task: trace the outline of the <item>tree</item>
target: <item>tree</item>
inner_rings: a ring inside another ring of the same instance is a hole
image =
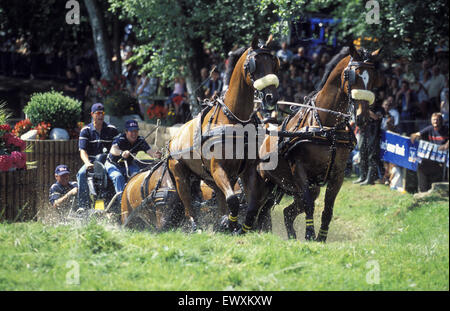
[[[119,12],[122,18],[133,20],[139,44],[135,50],[135,55],[131,60],[141,67],[141,72],[146,72],[159,77],[165,82],[173,79],[178,73],[185,76],[188,91],[191,95],[190,101],[193,114],[199,111],[194,91],[200,84],[200,69],[204,66],[206,57],[204,47],[209,48],[223,56],[236,44],[241,45],[248,45],[255,34],[262,34],[268,38],[270,26],[275,20],[271,5],[260,8],[246,0],[180,0],[169,1],[161,0],[145,1],[133,0],[109,0],[112,10]]]
[[[108,36],[104,21],[103,14],[96,0],[84,0],[89,16],[90,23],[92,28],[92,33],[99,65],[103,80],[104,79],[109,80],[113,80],[112,52],[110,42],[109,44]]]
[[[359,0],[274,0],[261,0],[262,6],[275,2],[277,6],[276,12],[280,17],[280,22],[274,24],[273,29],[281,28],[286,32],[285,21],[291,21],[305,14],[322,12],[326,10],[329,15],[340,19],[338,26],[338,35],[341,40],[348,37],[359,38],[369,37],[373,40],[365,42],[367,48],[372,49],[383,45],[383,55],[393,57],[405,57],[418,60],[428,55],[442,38],[448,41],[449,19],[449,8],[446,0],[428,1],[390,0],[365,1]],[[379,10],[379,23],[375,16],[377,9]]]

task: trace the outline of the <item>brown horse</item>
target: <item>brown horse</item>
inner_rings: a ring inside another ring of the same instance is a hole
[[[183,207],[176,190],[175,185],[167,169],[167,162],[161,162],[156,165],[154,169],[141,172],[131,177],[124,190],[122,195],[121,206],[121,222],[126,228],[143,230],[153,229],[158,232],[166,231],[170,229],[176,229],[182,226],[184,218]],[[211,224],[211,217],[215,212],[215,194],[212,188],[205,183],[201,181],[199,192],[200,197],[198,199],[203,203],[196,205],[202,213],[202,221],[207,224]],[[234,191],[241,196],[241,202],[243,199],[239,183],[235,184]],[[213,224],[217,226],[217,222]]]
[[[314,211],[314,202],[319,195],[320,187],[328,183],[325,196],[325,206],[322,215],[322,222],[317,241],[326,241],[329,225],[332,217],[334,202],[343,182],[346,163],[350,153],[356,142],[356,140],[348,122],[353,111],[357,122],[365,122],[368,117],[368,107],[374,100],[373,88],[380,87],[383,82],[382,76],[377,67],[377,60],[380,50],[370,53],[364,50],[357,50],[351,45],[349,55],[336,61],[337,65],[329,73],[320,91],[310,96],[308,108],[299,109],[295,114],[287,117],[278,129],[278,136],[266,136],[260,151],[260,158],[263,159],[272,152],[278,153],[278,164],[275,170],[266,170],[258,169],[259,174],[247,175],[251,180],[243,180],[244,184],[251,185],[255,190],[248,199],[248,211],[244,224],[238,233],[244,233],[251,228],[258,210],[275,186],[294,197],[294,203],[284,209],[284,217],[288,238],[297,238],[293,224],[296,217],[302,212],[306,212],[306,228],[305,239],[310,240],[315,239],[313,215]],[[263,214],[268,212],[266,203],[266,210],[259,212]]]
[[[158,231],[165,231],[169,229],[179,227],[183,218],[183,208],[176,192],[174,184],[167,169],[167,161],[161,161],[149,170],[141,172],[131,177],[126,186],[123,192],[121,202],[121,223],[126,227],[136,229],[148,229],[152,228]]]
[[[185,216],[190,222],[194,231],[196,227],[196,216],[191,206],[190,178],[193,174],[203,180],[214,189],[221,214],[226,215],[228,206],[229,212],[228,218],[224,220],[224,227],[232,231],[237,228],[237,217],[239,209],[239,201],[233,187],[238,177],[249,164],[247,155],[241,158],[233,154],[231,159],[224,155],[221,145],[224,145],[223,141],[216,144],[207,150],[208,156],[205,155],[204,144],[212,137],[222,137],[226,128],[238,125],[258,124],[254,111],[254,97],[256,89],[262,93],[266,104],[274,106],[278,99],[278,79],[276,75],[279,68],[279,61],[266,46],[270,43],[272,37],[264,44],[258,44],[258,40],[253,40],[251,47],[246,50],[238,60],[233,70],[227,91],[223,100],[217,99],[214,105],[203,110],[198,116],[181,127],[178,135],[174,136],[169,143],[169,169],[174,177],[178,193],[185,209]],[[248,139],[256,139],[256,137],[249,137]]]

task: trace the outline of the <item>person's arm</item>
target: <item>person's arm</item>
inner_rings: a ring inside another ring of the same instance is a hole
[[[87,150],[81,149],[80,150],[80,157],[87,169],[91,167],[93,167],[93,165],[90,161],[89,157],[86,151]]]
[[[54,208],[58,208],[59,206],[63,204],[71,198],[71,197],[76,195],[78,191],[78,189],[79,188],[75,187],[72,189],[64,195],[54,201],[53,206]]]

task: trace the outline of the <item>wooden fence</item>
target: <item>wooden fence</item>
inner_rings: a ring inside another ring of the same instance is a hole
[[[35,193],[36,189],[38,172],[37,168],[29,168],[31,169],[4,172],[0,172],[0,221],[25,221],[32,220],[35,216],[37,212],[37,197]]]
[[[41,203],[44,203],[48,201],[48,195],[50,186],[55,182],[54,174],[56,166],[63,164],[67,165],[70,171],[70,181],[76,181],[76,176],[77,172],[83,163],[79,155],[78,144],[78,139],[65,141],[59,140],[27,140],[27,149],[31,149],[27,156],[27,161],[36,161],[36,165],[38,170],[37,175],[37,180],[36,193]]]

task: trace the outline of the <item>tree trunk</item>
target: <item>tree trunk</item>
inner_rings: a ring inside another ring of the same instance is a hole
[[[113,20],[113,47],[114,55],[116,60],[114,62],[114,73],[117,75],[121,75],[122,69],[122,63],[120,51],[120,46],[122,34],[121,24],[117,15],[115,14],[112,16]]]
[[[197,95],[196,95],[195,91],[198,87],[200,85],[199,81],[194,77],[196,76],[192,76],[192,73],[188,73],[185,80],[186,80],[186,86],[189,97],[190,108],[191,114],[193,118],[200,112],[200,104],[197,99]]]
[[[101,74],[101,78],[108,80],[113,80],[113,75],[112,64],[111,55],[112,55],[106,29],[103,18],[103,14],[99,8],[98,0],[84,0],[87,9],[92,30],[94,43],[96,51],[98,62]]]
[[[204,52],[202,41],[199,39],[194,39],[189,41],[190,44],[194,52],[194,54],[191,59],[189,59],[187,67],[186,85],[188,93],[190,94],[190,100],[189,98],[191,113],[193,118],[199,113],[201,109],[200,104],[197,99],[198,93],[198,88],[202,81],[200,81],[200,71],[204,63],[205,58],[207,57]]]

